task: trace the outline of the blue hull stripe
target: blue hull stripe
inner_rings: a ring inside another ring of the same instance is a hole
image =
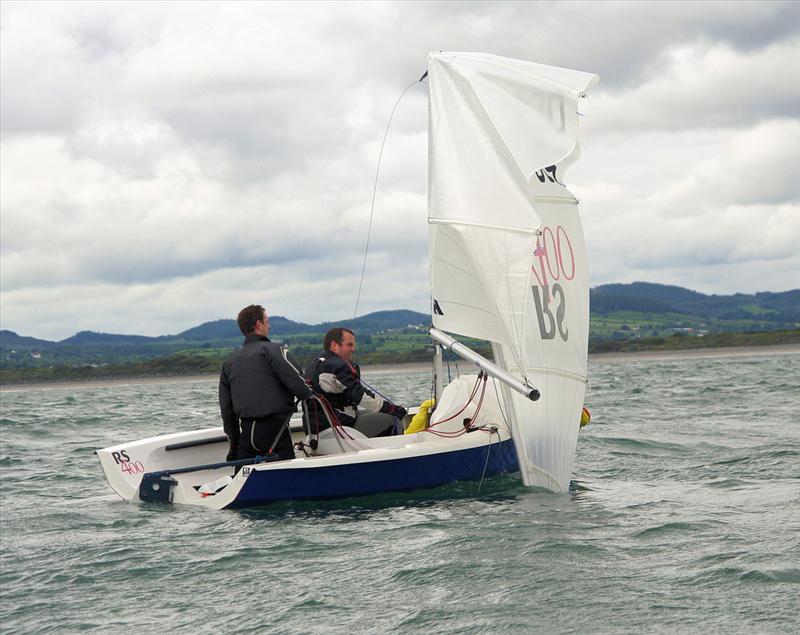
[[[485,472],[485,476],[517,471],[518,465],[513,441],[509,439],[502,442],[470,449],[382,461],[352,463],[303,469],[285,469],[255,470],[251,473],[238,496],[228,507],[235,508],[262,505],[277,501],[344,497],[433,487],[456,481],[480,479]]]

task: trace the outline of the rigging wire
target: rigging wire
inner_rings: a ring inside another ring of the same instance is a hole
[[[364,253],[363,263],[354,311],[353,318],[355,319],[357,314],[364,278],[371,233],[373,218],[375,201],[379,175],[383,151],[393,117],[400,102],[410,88],[416,84],[421,83],[428,75],[427,70],[419,79],[413,82],[406,87],[398,98],[392,110],[387,123],[382,142],[379,154],[374,182],[368,227],[367,238]]]
[[[496,381],[493,381],[493,385],[496,397],[498,403],[498,407],[509,434],[512,434],[511,426],[508,419],[505,414],[503,410],[502,403],[498,390]]]
[[[496,429],[492,430],[490,428],[490,435],[489,442],[487,445],[487,452],[486,459],[483,470],[477,489],[476,493],[480,493],[481,487],[485,477],[487,466],[488,468],[489,457],[491,452],[492,440],[492,434],[496,432]],[[498,438],[497,442],[500,443],[500,438],[498,433]]]

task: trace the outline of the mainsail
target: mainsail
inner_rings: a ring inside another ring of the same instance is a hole
[[[433,324],[440,330],[491,341],[496,364],[542,391],[537,402],[505,389],[501,399],[512,429],[524,484],[560,491],[568,490],[585,391],[589,316],[589,298],[585,243],[576,199],[563,185],[564,172],[579,156],[577,102],[597,80],[596,75],[483,54],[463,53],[434,53],[429,56],[429,217]]]

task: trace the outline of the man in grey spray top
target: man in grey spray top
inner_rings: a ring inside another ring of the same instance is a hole
[[[238,325],[245,338],[243,345],[228,356],[223,365],[219,383],[219,400],[224,430],[231,446],[226,460],[246,459],[271,453],[281,459],[293,459],[294,454],[288,422],[296,407],[296,400],[308,399],[313,393],[302,376],[300,367],[283,345],[271,342],[268,338],[270,324],[265,308],[259,305],[250,305],[241,310],[237,318]]]

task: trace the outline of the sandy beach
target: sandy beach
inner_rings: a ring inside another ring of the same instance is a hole
[[[612,363],[661,359],[674,359],[700,357],[712,357],[800,354],[800,344],[784,344],[775,346],[735,347],[728,347],[663,351],[645,351],[625,353],[605,353],[589,355],[589,361],[593,363]],[[186,376],[125,378],[85,381],[43,382],[39,383],[19,384],[0,386],[0,392],[35,389],[45,390],[79,386],[90,387],[120,385],[134,385],[173,382],[187,383],[216,381],[218,375],[214,374]],[[410,363],[406,364],[382,364],[362,366],[364,376],[392,373],[414,373],[430,371],[431,367],[430,363]],[[469,362],[459,362],[462,370]]]

